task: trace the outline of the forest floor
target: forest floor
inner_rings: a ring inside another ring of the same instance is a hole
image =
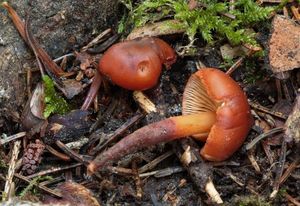
[[[68,49],[71,51],[52,61],[41,45],[36,41],[30,31],[29,20],[17,23],[21,28],[20,35],[34,52],[37,68],[27,73],[26,89],[27,101],[23,100],[23,110],[19,111],[3,106],[0,111],[5,118],[0,120],[0,184],[2,192],[2,205],[20,205],[23,200],[30,204],[43,204],[35,202],[81,205],[196,205],[300,205],[300,90],[300,5],[291,1],[278,11],[264,21],[253,25],[251,29],[255,32],[256,46],[241,44],[234,46],[226,39],[216,40],[209,45],[199,34],[192,45],[181,27],[162,32],[161,22],[142,26],[130,32],[128,39],[147,35],[159,37],[168,43],[176,50],[177,60],[169,69],[163,69],[157,85],[141,93],[129,91],[118,86],[103,77],[99,92],[89,108],[82,106],[92,82],[96,80],[98,61],[110,46],[125,39],[125,34],[118,34],[109,28],[84,46]],[[151,146],[144,145],[142,150],[129,154],[91,174],[87,172],[87,166],[95,157],[114,145],[121,139],[142,127],[167,118],[181,115],[182,97],[186,83],[192,74],[206,67],[219,69],[235,80],[246,94],[254,121],[244,143],[230,158],[220,162],[205,161],[198,153],[205,143],[197,141],[191,137]],[[48,79],[42,74],[50,69],[52,76]],[[63,74],[55,71],[56,67],[62,68]]]

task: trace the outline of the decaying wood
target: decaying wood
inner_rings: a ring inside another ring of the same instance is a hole
[[[215,188],[213,183],[211,179],[210,180],[211,172],[212,172],[210,167],[208,164],[204,163],[199,153],[199,148],[197,147],[195,142],[191,139],[184,139],[179,141],[182,143],[176,142],[172,143],[173,149],[178,158],[181,159],[182,154],[183,154],[182,150],[182,146],[185,147],[190,147],[193,154],[196,158],[197,159],[193,161],[188,165],[183,164],[193,182],[197,187],[199,189],[206,192],[209,195],[213,202],[219,204],[223,202],[220,196],[220,195]]]
[[[58,140],[59,140],[66,143],[71,142],[77,140],[82,136],[87,133],[88,133],[89,129],[92,124],[92,123],[89,117],[89,112],[80,110],[74,110],[64,115],[55,115],[51,116],[48,120],[49,122],[46,129],[45,135],[43,138],[44,142],[48,144],[52,144]]]
[[[134,91],[133,93],[133,97],[134,99],[146,113],[157,112],[156,106],[155,105],[143,92],[139,91]]]

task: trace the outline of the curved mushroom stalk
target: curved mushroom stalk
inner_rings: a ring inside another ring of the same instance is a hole
[[[103,153],[99,155],[89,164],[88,169],[92,174],[98,169],[108,164],[113,161],[117,160],[126,155],[134,152],[143,148],[158,144],[158,143],[167,142],[180,138],[195,134],[202,134],[207,136],[212,126],[215,123],[216,119],[215,113],[211,112],[204,112],[196,114],[174,117],[169,118],[143,127],[137,130],[133,133],[127,136],[120,141],[108,150]]]
[[[88,167],[89,171],[94,172],[99,168],[107,164],[111,161],[117,160],[123,156],[142,148],[162,142],[170,141],[179,138],[191,135],[197,139],[206,142],[200,153],[205,159],[213,161],[221,161],[226,159],[232,155],[243,143],[252,125],[252,118],[246,96],[237,83],[226,74],[216,69],[209,68],[198,71],[191,76],[185,88],[183,96],[183,116],[174,117],[146,126],[127,136],[111,148],[102,154],[98,155],[94,161]]]

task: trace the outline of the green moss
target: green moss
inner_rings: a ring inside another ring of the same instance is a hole
[[[149,22],[153,22],[168,18],[172,18],[178,20],[182,23],[181,27],[185,28],[185,32],[188,36],[190,41],[194,40],[197,34],[200,34],[204,40],[211,44],[217,39],[227,38],[233,45],[244,43],[256,44],[254,38],[254,34],[246,34],[245,29],[252,24],[266,19],[272,11],[274,11],[275,7],[262,7],[251,0],[236,0],[233,6],[236,8],[233,10],[229,10],[230,4],[229,2],[220,2],[212,0],[211,1],[205,0],[198,0],[199,3],[204,6],[190,10],[186,0],[148,0],[142,1],[134,6],[130,0],[124,0],[120,2],[123,2],[129,11],[127,20],[123,19],[120,25],[120,31],[124,31],[125,27],[124,25],[134,25],[134,27],[139,27]],[[235,19],[231,19],[221,14],[225,13],[230,14],[235,16]]]
[[[226,70],[230,68],[235,62],[234,59],[230,58],[232,57],[225,56],[223,59],[223,60],[222,64],[218,67],[225,70]]]
[[[6,169],[7,168],[7,164],[5,163],[3,159],[0,159],[0,169]]]
[[[35,185],[42,181],[50,180],[54,179],[50,176],[39,176],[34,178],[33,178],[27,186],[28,187],[26,187],[20,192],[19,197],[21,198],[25,196],[28,192],[33,191],[31,192],[36,193],[35,189],[34,191],[33,189]]]
[[[257,196],[253,195],[251,196],[241,196],[234,198],[234,199],[230,204],[226,204],[224,205],[237,206],[270,206],[272,205],[268,202],[262,197]]]
[[[49,76],[45,75],[43,77],[43,81],[45,88],[45,100],[46,106],[44,112],[44,116],[45,118],[49,117],[52,113],[64,114],[69,111],[69,106],[67,103],[55,90],[53,82]]]

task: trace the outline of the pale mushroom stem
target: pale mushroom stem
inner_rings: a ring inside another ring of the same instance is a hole
[[[216,121],[216,114],[213,112],[200,112],[200,113],[191,115],[187,115],[169,118],[143,127],[137,130],[131,134],[125,137],[120,141],[112,147],[103,153],[98,155],[89,165],[88,168],[89,172],[93,173],[102,167],[113,161],[117,160],[126,155],[132,153],[136,151],[159,143],[173,141],[171,140],[177,139],[195,134],[208,134],[211,128]]]

